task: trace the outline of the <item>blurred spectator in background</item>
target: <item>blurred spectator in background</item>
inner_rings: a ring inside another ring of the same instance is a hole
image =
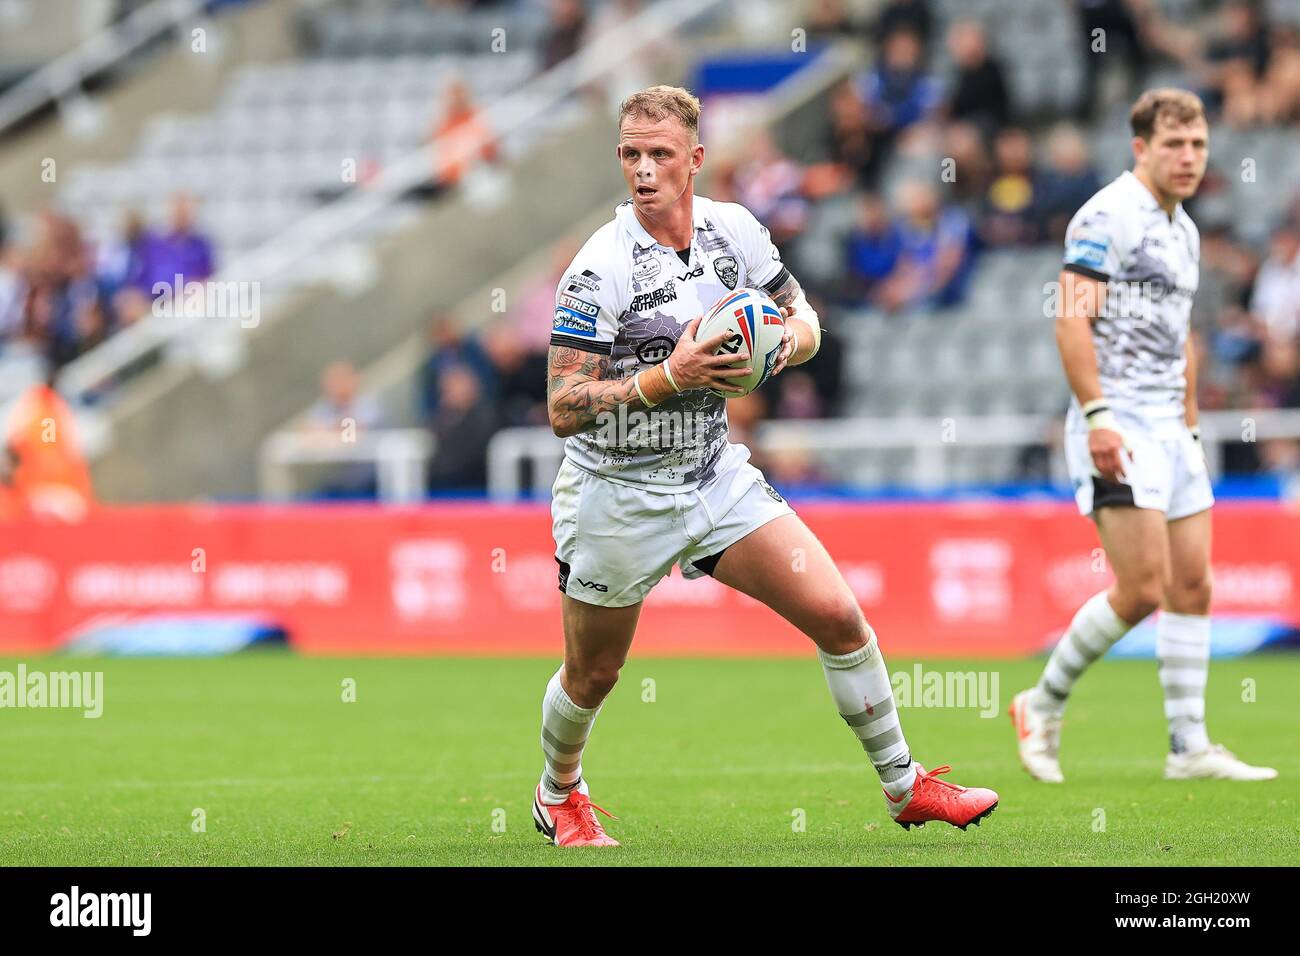
[[[138,286],[152,296],[156,284],[161,283],[171,286],[179,280],[181,284],[206,281],[214,273],[214,257],[211,241],[195,226],[194,203],[189,194],[177,193],[172,198],[168,225],[165,232],[138,237],[142,262],[139,269]]]
[[[581,0],[550,0],[548,8],[548,24],[542,43],[542,63],[544,69],[550,69],[576,53],[580,48],[587,22],[585,6]]]
[[[0,489],[0,496],[9,498],[8,508],[14,509],[20,501],[22,510],[67,521],[80,521],[94,503],[90,473],[80,446],[71,409],[54,388],[51,375],[44,383],[33,386],[21,395],[9,415],[5,430],[4,471],[9,472],[8,489]]]
[[[483,335],[483,348],[492,366],[495,388],[492,397],[497,409],[497,416],[501,426],[547,426],[549,422],[544,384],[548,374],[548,362],[546,352],[526,350],[510,324],[503,321],[491,325]]]
[[[440,377],[438,410],[431,425],[435,446],[428,473],[429,486],[432,491],[480,490],[486,485],[486,452],[489,440],[499,425],[492,403],[484,401],[479,378],[464,365],[452,364],[445,368]]]
[[[144,273],[147,267],[148,247],[153,239],[139,210],[130,209],[123,216],[119,233],[100,244],[96,269],[102,283],[112,292],[128,285],[148,288],[144,283]]]
[[[337,361],[328,365],[321,374],[321,398],[307,411],[305,430],[328,441],[356,442],[367,432],[383,426],[382,416],[376,403],[367,396],[358,394],[360,381],[354,366],[348,361]],[[336,465],[322,491],[328,497],[367,497],[375,495],[376,475],[374,465],[368,462],[351,462]]]
[[[749,131],[744,137],[743,161],[735,168],[732,184],[735,200],[749,209],[759,221],[769,229],[772,241],[784,255],[789,242],[806,230],[810,202],[804,193],[805,169],[782,153],[767,128],[759,127]]]
[[[1063,243],[1068,222],[1078,210],[1102,185],[1099,176],[1091,164],[1087,142],[1076,126],[1062,123],[1053,128],[1047,142],[1047,164],[1038,180],[1035,197],[1041,237],[1047,242]]]
[[[855,224],[847,239],[847,271],[849,279],[849,293],[856,298],[870,299],[879,285],[887,279],[895,268],[902,251],[901,228],[891,219],[887,205],[875,193],[863,193],[857,198]]]
[[[23,272],[21,251],[8,240],[8,233],[0,221],[0,352],[6,342],[16,338],[22,333],[27,295],[27,287]]]
[[[1208,109],[1222,109],[1223,119],[1233,125],[1246,126],[1254,123],[1266,105],[1259,100],[1259,82],[1268,68],[1270,54],[1268,30],[1254,4],[1243,0],[1230,0],[1221,8],[1217,34],[1205,46],[1202,72]]]
[[[1010,113],[1010,100],[1003,69],[999,61],[989,53],[983,27],[975,20],[962,20],[953,24],[948,33],[947,44],[957,70],[954,88],[949,98],[947,113],[950,118],[975,123],[986,135],[1008,124]]]
[[[1079,19],[1080,54],[1084,68],[1082,89],[1077,109],[1078,118],[1088,122],[1096,117],[1101,106],[1100,90],[1102,70],[1114,65],[1122,65],[1128,73],[1128,87],[1132,86],[1147,70],[1152,56],[1146,40],[1151,31],[1139,28],[1139,19],[1152,16],[1148,0],[1074,0]]]
[[[932,35],[932,17],[927,0],[888,0],[879,13],[872,29],[873,40],[880,46],[887,44],[889,37],[896,33],[905,31],[914,35],[920,45],[920,51],[923,55],[927,53]]]
[[[940,101],[941,89],[937,81],[926,71],[921,38],[914,30],[899,28],[885,37],[879,62],[860,79],[860,96],[866,107],[869,127],[874,137],[873,152],[887,150],[900,132],[930,116]]]
[[[454,76],[447,84],[439,116],[432,134],[435,164],[433,189],[427,192],[436,192],[457,184],[471,167],[479,162],[495,162],[497,155],[496,143],[478,108],[474,104],[467,84],[460,76]]]
[[[420,372],[420,406],[425,422],[432,423],[437,415],[442,398],[441,377],[446,369],[453,366],[465,366],[479,379],[480,391],[495,391],[494,373],[491,361],[476,336],[463,333],[450,313],[437,313],[431,323],[431,352]],[[553,299],[548,315],[554,312]]]
[[[1257,274],[1250,304],[1251,311],[1257,316],[1270,336],[1281,338],[1293,338],[1300,334],[1300,227],[1285,222],[1273,232],[1268,256],[1261,265]]]
[[[953,199],[974,208],[985,195],[991,173],[989,155],[981,132],[975,124],[959,121],[947,123],[942,132],[942,155],[940,161],[951,159],[953,172],[951,187]]]
[[[859,185],[865,187],[875,182],[883,157],[876,149],[865,102],[856,84],[846,79],[830,93],[827,138],[823,152],[828,161],[840,165],[855,178]]]
[[[1036,204],[1037,175],[1033,165],[1033,148],[1031,138],[1022,128],[1010,127],[998,132],[994,145],[995,167],[992,180],[987,190],[981,216],[980,237],[987,246],[997,247],[1034,243],[1039,240],[1038,208]]]
[[[975,237],[968,215],[958,206],[942,205],[934,187],[924,180],[907,180],[898,190],[899,225],[901,237],[901,250],[897,265],[889,277],[878,286],[873,297],[874,303],[888,313],[901,312],[925,305],[941,309],[962,301],[974,261]]]

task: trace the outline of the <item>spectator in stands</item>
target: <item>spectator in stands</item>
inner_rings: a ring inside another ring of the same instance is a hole
[[[432,423],[438,413],[442,392],[440,379],[446,369],[453,366],[465,366],[478,378],[480,390],[489,394],[495,391],[494,374],[491,361],[475,336],[463,333],[451,314],[437,313],[431,323],[431,353],[420,372],[420,403],[425,422]],[[548,314],[553,313],[553,304]]]
[[[159,282],[171,287],[177,283],[204,282],[214,273],[214,255],[211,241],[199,231],[195,223],[195,212],[193,198],[182,192],[172,197],[169,221],[166,233],[152,234],[139,240],[142,244],[141,262],[137,285],[152,297]]]
[[[1059,124],[1050,134],[1047,145],[1047,166],[1040,177],[1035,192],[1036,214],[1041,230],[1040,235],[1046,242],[1063,243],[1067,224],[1081,206],[1101,187],[1101,182],[1090,160],[1087,142],[1075,125]]]
[[[575,54],[578,50],[587,25],[587,16],[582,0],[549,0],[548,25],[542,43],[542,69],[550,69]]]
[[[440,377],[438,410],[432,422],[435,447],[428,474],[430,489],[436,491],[482,490],[486,483],[486,452],[489,441],[499,424],[492,403],[483,400],[480,382],[475,373],[465,366],[454,364],[447,367]]]
[[[762,126],[752,129],[745,138],[744,160],[736,167],[733,182],[735,200],[750,210],[769,230],[773,243],[784,253],[789,242],[805,231],[809,212],[809,202],[804,189],[806,172],[804,167],[785,156],[776,144],[767,128]]]
[[[897,200],[901,238],[901,249],[897,266],[887,279],[878,286],[872,298],[874,304],[891,314],[923,306],[943,308],[959,303],[963,298],[974,261],[975,237],[969,218],[960,207],[942,204],[934,187],[924,180],[908,180],[898,189]]]
[[[1010,127],[998,133],[994,144],[995,171],[985,196],[981,219],[980,234],[984,244],[995,247],[1029,244],[1039,241],[1040,233],[1036,201],[1037,177],[1033,164],[1033,146],[1029,136],[1022,128]]]
[[[1148,40],[1154,31],[1149,26],[1139,27],[1139,21],[1149,24],[1158,13],[1149,9],[1147,0],[1074,0],[1080,23],[1080,54],[1084,68],[1084,80],[1077,108],[1077,117],[1086,123],[1094,118],[1101,104],[1099,96],[1102,71],[1113,64],[1127,66],[1130,87],[1147,71],[1151,58]]]
[[[20,249],[8,242],[8,234],[0,228],[0,346],[19,337],[23,329],[28,289],[25,277]]]
[[[1269,66],[1270,53],[1268,29],[1254,3],[1243,0],[1231,0],[1221,8],[1218,34],[1206,45],[1202,71],[1210,108],[1221,106],[1224,120],[1235,126],[1248,126],[1263,118],[1260,82]]]
[[[498,154],[495,140],[480,111],[473,101],[467,84],[459,77],[453,77],[448,83],[441,112],[433,133],[435,157],[434,192],[456,185],[471,167],[479,162],[495,162]]]
[[[483,347],[491,363],[496,387],[492,397],[498,412],[498,418],[503,426],[548,425],[549,421],[544,386],[548,372],[548,359],[545,351],[527,351],[511,325],[503,321],[490,326],[483,336]]]
[[[129,285],[143,287],[143,276],[147,263],[148,245],[153,240],[139,211],[131,209],[123,216],[120,234],[102,245],[96,269],[100,280],[110,293]]]
[[[886,204],[875,193],[862,193],[857,199],[855,224],[847,239],[847,270],[849,278],[849,292],[853,297],[870,299],[878,287],[893,273],[902,251],[902,236],[900,227],[891,218]]]
[[[991,171],[987,149],[980,129],[974,124],[962,121],[953,121],[946,124],[942,131],[942,155],[929,157],[931,167],[948,159],[952,160],[951,190],[953,199],[973,209],[983,198],[988,187]]]
[[[948,101],[948,115],[953,119],[975,123],[988,135],[1009,123],[1010,99],[1001,63],[989,53],[983,28],[977,21],[963,20],[952,24],[947,37],[947,44],[957,70],[954,89]]]
[[[1255,374],[1255,390],[1252,406],[1266,408],[1300,408],[1300,346],[1295,338],[1269,338],[1264,342]]]
[[[940,102],[941,90],[936,80],[925,69],[921,36],[911,29],[896,29],[884,39],[880,62],[860,79],[862,99],[866,106],[869,127],[875,139],[873,150],[885,149],[905,129],[928,118]]]
[[[5,453],[11,464],[11,493],[20,500],[25,510],[67,521],[80,521],[94,503],[90,472],[81,448],[71,410],[53,386],[53,370],[51,366],[47,380],[27,390],[11,410],[5,428]]]
[[[876,18],[872,31],[872,36],[878,46],[884,47],[892,35],[899,32],[909,32],[919,41],[922,55],[928,50],[932,34],[933,21],[927,0],[889,0]]]
[[[1277,338],[1295,338],[1300,332],[1300,228],[1290,223],[1282,223],[1273,233],[1268,256],[1261,265],[1255,280],[1250,306],[1251,310],[1264,326],[1270,336]]]
[[[79,316],[99,294],[87,249],[78,226],[71,218],[46,210],[39,218],[39,234],[30,256],[27,278],[28,293],[23,320],[23,337],[47,355],[56,368],[79,355]]]
[[[832,163],[840,165],[855,178],[859,186],[869,188],[875,181],[884,156],[876,148],[866,105],[856,84],[846,80],[835,88],[830,95],[827,139],[824,150],[827,159]]]
[[[308,412],[305,425],[307,431],[329,441],[356,442],[365,432],[382,427],[383,421],[377,404],[367,396],[359,394],[360,379],[353,365],[346,361],[337,361],[326,366],[321,377],[321,396]],[[366,462],[351,462],[336,466],[322,491],[328,497],[372,497],[376,489],[375,466]]]

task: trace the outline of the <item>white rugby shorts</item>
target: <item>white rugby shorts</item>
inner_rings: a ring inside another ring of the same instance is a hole
[[[1126,476],[1121,482],[1110,482],[1096,473],[1088,447],[1088,428],[1076,415],[1070,415],[1065,434],[1065,454],[1078,508],[1083,515],[1091,515],[1096,507],[1125,506],[1161,511],[1171,521],[1206,510],[1213,505],[1214,499],[1204,455],[1182,418],[1169,417],[1151,418],[1116,407],[1114,414],[1132,452],[1131,456],[1122,452]]]
[[[637,604],[677,563],[688,580],[709,574],[719,553],[774,518],[793,513],[793,509],[749,461],[749,449],[732,443],[722,453],[714,479],[693,491],[681,493],[653,492],[600,477],[565,459],[553,485],[552,517],[561,592],[587,603],[615,608]]]

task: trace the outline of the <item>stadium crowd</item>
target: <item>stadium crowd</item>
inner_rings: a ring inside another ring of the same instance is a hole
[[[708,194],[717,199],[742,202],[762,220],[823,315],[829,345],[814,362],[780,377],[762,393],[728,406],[737,441],[765,418],[808,418],[839,414],[840,374],[834,327],[843,321],[901,320],[961,303],[982,250],[1060,246],[1071,215],[1103,184],[1089,147],[1100,85],[1101,58],[1084,54],[1085,80],[1079,101],[1060,115],[1019,116],[1009,92],[1006,65],[992,52],[984,28],[975,20],[956,21],[939,37],[926,0],[891,0],[868,24],[853,21],[841,0],[815,0],[808,12],[814,38],[856,37],[870,44],[869,64],[836,88],[827,99],[824,138],[800,157],[785,153],[771,133],[757,129],[746,139],[742,158],[713,159]],[[1195,339],[1202,363],[1199,398],[1203,409],[1300,407],[1300,195],[1279,215],[1268,248],[1257,248],[1237,234],[1231,222],[1200,217],[1196,206],[1225,190],[1224,171],[1212,167],[1189,212],[1202,223],[1202,274],[1193,318]],[[1269,23],[1255,2],[1228,2],[1201,32],[1170,20],[1149,0],[1079,0],[1080,36],[1102,27],[1124,53],[1128,92],[1135,95],[1151,65],[1180,66],[1209,108],[1211,123],[1240,127],[1292,124],[1300,115],[1297,26]],[[438,321],[424,380],[424,413],[443,449],[430,472],[434,489],[482,486],[485,445],[496,427],[546,423],[543,395],[534,384],[544,376],[549,299],[574,249],[560,244],[554,268],[512,311],[517,317],[475,331],[458,329],[448,317]],[[819,203],[850,196],[854,204],[854,224],[839,240],[841,267],[825,280],[799,266],[799,249]],[[1283,441],[1231,446],[1225,464],[1231,472],[1300,471],[1300,443]],[[779,478],[795,482],[817,477],[806,461],[765,462]],[[954,160],[949,181],[922,178],[908,170],[937,168],[945,156]],[[945,77],[932,67],[941,43],[952,66]]]

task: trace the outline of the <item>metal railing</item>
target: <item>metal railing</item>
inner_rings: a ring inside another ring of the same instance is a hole
[[[108,26],[70,51],[56,58],[15,85],[0,98],[0,134],[50,102],[63,100],[71,94],[78,95],[85,80],[129,56],[144,45],[171,29],[184,20],[201,13],[206,0],[155,0],[155,2],[133,12],[118,23]]]
[[[376,493],[379,500],[387,502],[408,502],[421,500],[426,494],[426,466],[435,448],[433,436],[425,429],[373,429],[360,432],[354,441],[344,441],[340,433],[307,430],[278,432],[269,436],[262,445],[259,463],[259,477],[262,498],[275,501],[287,501],[296,496],[299,488],[293,475],[300,466],[374,464],[376,471]]]
[[[561,63],[484,108],[485,126],[497,142],[513,135],[581,90],[619,67],[628,56],[678,30],[683,25],[708,14],[729,0],[662,0]],[[376,180],[352,190],[307,215],[277,235],[219,270],[212,284],[260,282],[275,279],[368,222],[430,176],[430,147],[422,145],[385,167]],[[241,334],[240,323],[194,315],[179,317],[150,314],[64,367],[59,378],[59,389],[74,403],[160,351],[175,361],[183,357],[201,364],[204,350],[220,355],[240,352],[228,344],[231,337]],[[465,161],[482,145],[459,136],[452,141],[449,162]],[[185,349],[168,348],[184,340]]]
[[[914,454],[902,483],[927,491],[951,485],[951,450],[975,448],[1018,448],[1041,445],[1057,417],[1041,415],[1010,415],[1006,416],[849,419],[768,422],[758,427],[755,445],[764,452],[801,451],[828,463],[869,452],[909,451]],[[563,456],[563,442],[547,428],[509,428],[496,433],[488,446],[488,497],[501,503],[519,498],[524,492],[539,493],[550,487]],[[1257,409],[1201,413],[1200,424],[1212,475],[1222,473],[1224,443],[1300,438],[1300,410]],[[525,462],[531,463],[532,487],[524,490],[519,479]]]

